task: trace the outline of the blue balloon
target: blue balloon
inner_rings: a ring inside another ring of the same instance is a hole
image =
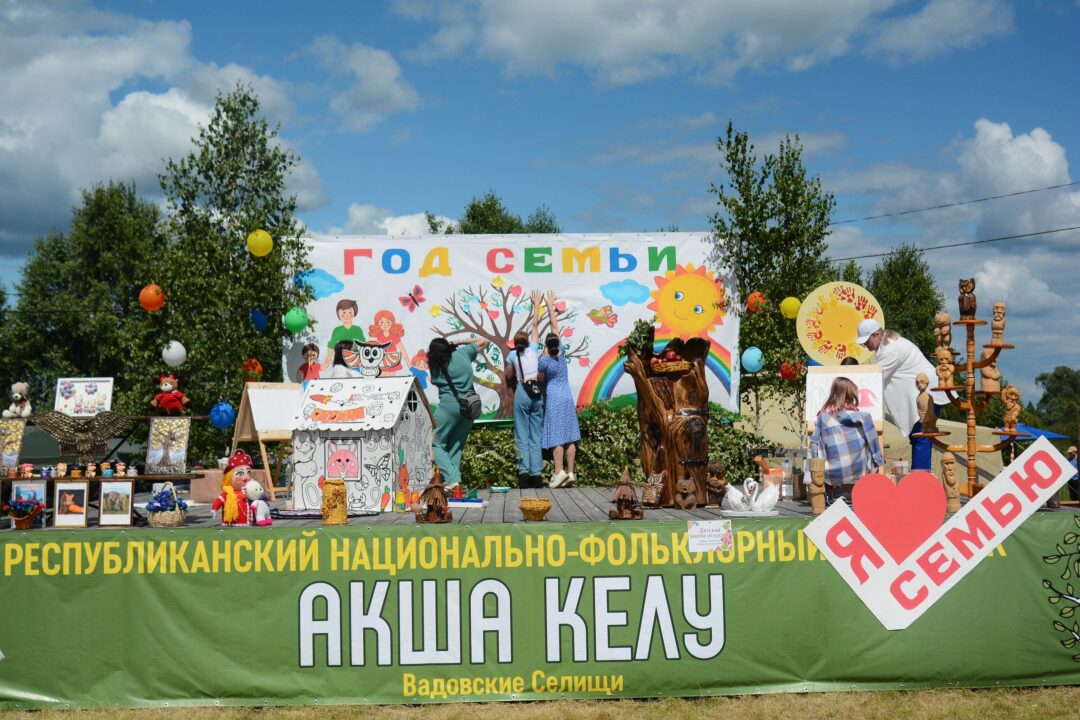
[[[236,417],[236,413],[232,405],[226,401],[220,401],[213,406],[210,412],[210,419],[211,423],[215,428],[223,430],[233,425]]]
[[[741,363],[744,370],[751,373],[755,373],[761,370],[764,365],[764,357],[762,351],[754,345],[743,351],[741,358]]]
[[[250,312],[249,317],[256,330],[261,333],[267,329],[268,325],[268,316],[262,311],[257,309]]]

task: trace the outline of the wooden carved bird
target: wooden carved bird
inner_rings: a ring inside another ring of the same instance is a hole
[[[124,414],[108,411],[86,418],[75,418],[56,411],[47,411],[33,415],[33,422],[59,441],[62,455],[77,455],[78,464],[88,464],[106,453],[108,440],[129,430],[134,423],[134,419]]]

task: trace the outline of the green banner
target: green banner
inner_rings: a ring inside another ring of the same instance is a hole
[[[9,707],[126,705],[390,703],[716,695],[728,693],[1080,683],[1074,583],[1080,567],[1080,514],[1036,514],[907,630],[887,632],[802,533],[804,520],[734,520],[728,552],[690,553],[686,522],[665,522],[297,528],[234,530],[7,532],[0,541],[5,622],[0,633],[0,706]]]

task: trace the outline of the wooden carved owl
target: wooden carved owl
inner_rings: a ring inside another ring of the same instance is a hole
[[[959,299],[960,319],[974,319],[976,314],[976,297],[974,294],[976,284],[974,278],[959,279],[959,285],[960,295]]]

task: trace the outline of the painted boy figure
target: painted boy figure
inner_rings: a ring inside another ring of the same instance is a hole
[[[365,343],[366,339],[362,328],[353,324],[358,312],[358,306],[355,300],[343,299],[337,303],[336,310],[338,317],[343,324],[335,328],[327,344],[328,352],[322,366],[322,370],[330,370],[333,365],[334,351],[338,343],[344,341],[354,341],[361,344]]]
[[[215,514],[221,510],[222,527],[246,527],[249,523],[249,504],[244,491],[247,481],[252,479],[251,470],[252,460],[243,450],[237,449],[228,460],[222,480],[222,492],[214,502],[211,508]]]

